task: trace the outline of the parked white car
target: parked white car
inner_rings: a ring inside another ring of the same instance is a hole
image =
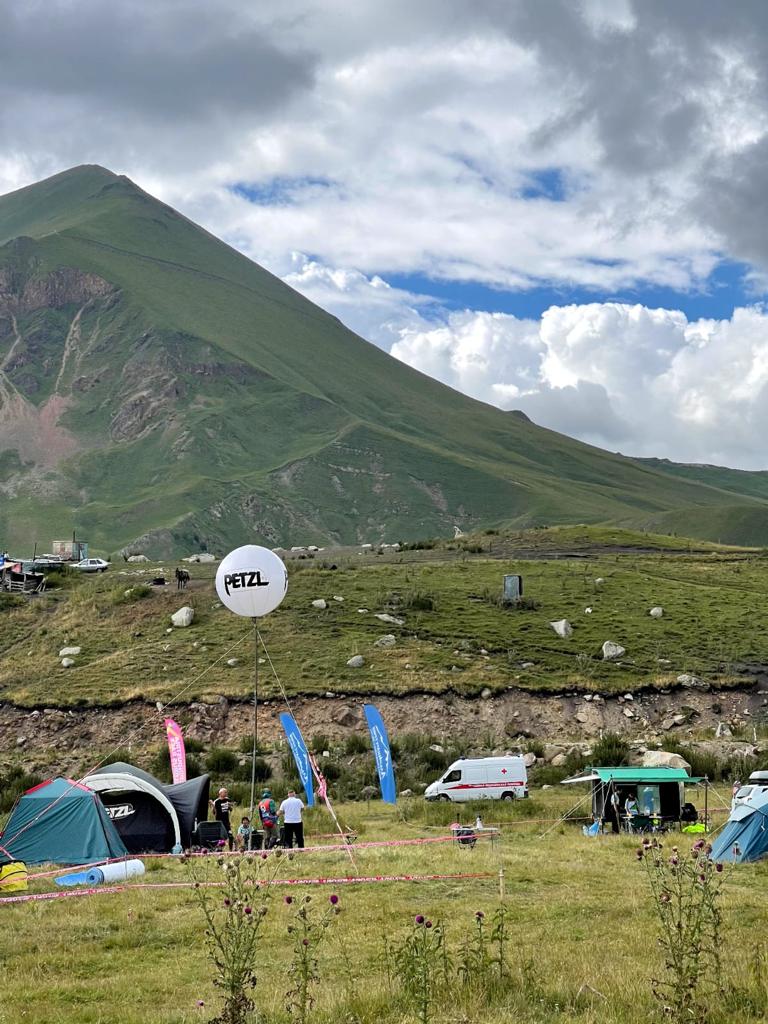
[[[429,801],[439,800],[461,802],[480,799],[503,799],[508,800],[528,797],[527,772],[523,757],[509,755],[503,756],[473,759],[463,758],[451,764],[441,779],[430,784],[425,791],[425,798]]]
[[[109,567],[110,563],[100,558],[86,558],[78,562],[73,564],[71,568],[85,572],[105,572]]]

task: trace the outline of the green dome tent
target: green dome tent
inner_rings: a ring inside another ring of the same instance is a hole
[[[4,831],[0,836],[0,863],[13,860],[33,864],[48,862],[60,864],[79,864],[128,856],[128,852],[110,819],[98,795],[79,783],[63,778],[57,778],[40,784],[25,792],[16,802]]]

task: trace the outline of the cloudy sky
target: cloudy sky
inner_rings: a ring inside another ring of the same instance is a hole
[[[539,423],[624,453],[768,469],[768,308],[763,306],[768,276],[768,2],[759,0],[477,0],[263,0],[120,0],[0,0],[0,193],[80,163],[100,163],[131,178],[272,270],[394,356],[486,402],[524,410]]]

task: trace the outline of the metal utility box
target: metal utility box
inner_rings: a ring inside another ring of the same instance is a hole
[[[504,601],[511,602],[519,601],[523,595],[523,579],[521,575],[505,575],[503,578],[503,597]]]

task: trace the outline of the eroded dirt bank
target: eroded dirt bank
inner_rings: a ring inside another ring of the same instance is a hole
[[[630,739],[663,744],[665,735],[680,739],[713,737],[719,724],[721,733],[739,733],[741,746],[760,747],[755,730],[768,714],[768,684],[761,679],[737,690],[680,688],[667,692],[636,693],[632,699],[622,695],[542,695],[513,689],[484,699],[432,694],[372,698],[383,714],[392,735],[419,732],[439,737],[477,737],[477,747],[508,746],[518,736],[533,737],[552,744],[589,740],[606,731],[618,732]],[[96,761],[115,747],[143,752],[164,742],[163,715],[152,703],[134,702],[115,708],[68,710],[49,708],[34,711],[0,704],[0,751],[4,760],[12,759],[40,771],[76,772],[93,753]],[[252,731],[253,705],[221,698],[217,703],[177,705],[167,711],[183,725],[185,734],[209,745],[235,746]],[[332,695],[294,700],[292,707],[306,738],[321,732],[333,740],[365,729],[361,699]],[[283,737],[277,715],[286,708],[281,702],[271,701],[259,705],[259,735],[266,743]]]

